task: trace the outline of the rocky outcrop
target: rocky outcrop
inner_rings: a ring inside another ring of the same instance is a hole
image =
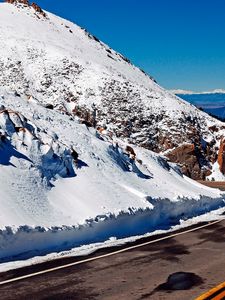
[[[20,3],[25,5],[29,6],[29,1],[27,0],[5,0],[5,2],[12,4]]]
[[[211,174],[210,166],[209,165],[208,160],[210,156],[210,154],[207,158],[207,156],[203,150],[198,145],[192,144],[184,144],[172,150],[166,154],[167,158],[172,162],[174,162],[180,165],[182,173],[187,176],[190,177],[195,180],[204,179]]]
[[[26,6],[31,7],[35,10],[35,12],[45,17],[46,17],[46,13],[44,12],[40,6],[33,2],[34,3],[30,4],[29,0],[5,0],[5,2],[12,4],[22,4]]]
[[[220,146],[218,154],[218,161],[217,159],[219,166],[220,170],[224,175],[225,173],[225,138],[222,138],[220,144]]]
[[[195,146],[194,144],[185,144],[178,147],[170,152],[166,155],[169,159],[169,160],[173,162],[178,163],[181,165],[181,169],[183,173],[187,176],[197,179],[202,176],[201,175],[201,170],[199,162],[197,158]]]
[[[33,7],[34,10],[38,13],[44,16],[45,18],[46,16],[45,12],[41,9],[42,8],[35,3],[33,3],[32,2],[31,7]]]
[[[209,128],[206,120],[199,112],[199,117],[191,115],[189,112],[178,112],[176,118],[172,119],[167,111],[159,111],[155,113],[151,112],[151,107],[144,110],[137,104],[134,105],[130,99],[142,96],[134,94],[133,87],[129,83],[129,93],[125,93],[127,89],[124,85],[124,92],[121,88],[115,89],[116,84],[111,85],[111,90],[106,93],[106,89],[103,90],[105,94],[102,103],[104,107],[98,110],[97,117],[99,121],[106,118],[108,126],[114,133],[118,137],[126,139],[130,144],[134,144],[148,149],[158,153],[169,153],[167,156],[171,162],[179,163],[184,174],[194,179],[200,179],[204,180],[207,176],[211,174],[211,166],[216,162],[218,149],[216,147],[216,140],[221,136],[222,126],[212,124]],[[209,135],[210,139],[206,140]]]

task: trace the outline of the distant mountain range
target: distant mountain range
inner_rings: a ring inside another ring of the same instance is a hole
[[[189,95],[196,94],[225,94],[225,90],[223,89],[217,89],[208,91],[198,92],[187,90],[177,89],[173,89],[175,90],[170,90],[170,92],[176,95],[187,95],[191,94]]]
[[[225,120],[225,93],[217,92],[213,93],[191,94],[178,94],[178,96],[206,112],[219,119],[223,121]]]

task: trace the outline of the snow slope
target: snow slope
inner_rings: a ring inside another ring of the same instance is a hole
[[[169,164],[166,159],[146,149],[132,145],[135,157],[127,149],[128,143],[134,142],[138,145],[153,143],[159,145],[159,133],[170,133],[174,141],[184,137],[187,116],[194,123],[199,122],[205,140],[211,141],[214,137],[213,133],[206,130],[206,126],[215,124],[215,120],[161,88],[147,75],[127,61],[124,57],[114,51],[81,28],[49,13],[46,18],[34,12],[32,8],[21,5],[0,4],[0,139],[0,259],[9,260],[16,255],[27,257],[40,253],[63,250],[91,242],[101,242],[112,236],[125,237],[169,226],[183,218],[193,217],[224,205],[224,194],[217,190],[212,190],[197,183],[182,175],[174,164]],[[94,103],[98,109],[98,122],[107,123],[109,130],[101,133],[82,125],[78,116],[83,117],[93,108]],[[72,148],[79,154],[78,162],[73,160]],[[53,104],[54,110],[45,109],[46,104]],[[129,133],[131,118],[135,125]],[[111,129],[115,134],[108,134]]]
[[[174,115],[177,110],[180,114],[186,112],[195,114],[199,111],[195,107],[167,92],[154,82],[150,77],[130,63],[128,59],[124,57],[75,24],[47,12],[47,18],[35,15],[33,9],[20,4],[14,5],[5,3],[0,5],[0,40],[1,44],[0,55],[0,62],[2,73],[0,77],[0,83],[6,87],[28,96],[32,95],[40,101],[53,103],[57,105],[63,105],[69,110],[74,109],[76,102],[91,107],[93,103],[102,105],[107,87],[128,94],[130,88],[130,102],[137,105],[139,100],[146,109],[163,110]],[[110,91],[108,96],[112,97]],[[128,89],[123,88],[128,85]]]
[[[126,154],[124,142],[111,140],[107,137],[101,136],[93,129],[79,123],[77,119],[55,111],[48,110],[39,104],[7,92],[3,88],[0,92],[0,103],[6,107],[0,111],[1,132],[7,137],[0,144],[0,174],[1,178],[0,187],[0,257],[2,258],[35,250],[47,252],[55,248],[60,249],[93,241],[102,241],[112,236],[123,237],[135,234],[140,234],[161,226],[166,226],[170,224],[171,218],[177,221],[181,218],[194,216],[222,206],[224,202],[224,197],[221,192],[203,186],[181,175],[175,165],[169,165],[166,160],[151,151],[136,147],[134,150],[137,156],[135,162]],[[69,152],[72,146],[79,154],[79,160],[75,165]],[[24,240],[30,241],[24,244]]]
[[[184,143],[196,143],[196,147],[200,149],[201,154],[197,159],[197,174],[192,174],[192,178],[203,178],[206,170],[210,169],[212,159],[209,154],[216,156],[217,148],[221,135],[225,134],[223,124],[200,111],[195,107],[162,88],[149,76],[129,62],[129,60],[106,45],[77,25],[49,13],[44,17],[36,13],[33,8],[18,4],[14,5],[5,3],[0,5],[0,84],[10,91],[14,91],[38,102],[44,104],[52,104],[55,109],[67,112],[72,115],[77,115],[93,124],[93,105],[95,105],[97,123],[101,126],[106,125],[111,132],[129,143],[141,146],[159,153],[178,147]],[[209,128],[213,126],[218,127],[218,131],[211,132]],[[206,146],[201,148],[202,141]]]

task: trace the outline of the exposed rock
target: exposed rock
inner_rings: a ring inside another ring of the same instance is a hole
[[[127,145],[125,149],[125,153],[127,153],[131,159],[135,160],[136,156],[136,154],[134,150],[131,146]]]
[[[40,6],[33,2],[34,3],[30,4],[29,0],[5,0],[5,2],[12,4],[22,4],[33,8],[35,11],[36,12],[41,15],[45,17],[46,17],[46,13],[44,12]]]
[[[45,108],[52,110],[54,109],[54,106],[51,104],[46,104]]]
[[[168,157],[170,161],[181,164],[182,165],[181,169],[183,173],[187,176],[194,178],[192,179],[197,179],[201,178],[201,170],[196,151],[195,146],[194,144],[184,144],[168,153],[166,156]]]
[[[11,4],[15,3],[16,0],[6,0],[4,1]]]
[[[29,5],[29,1],[27,0],[20,0],[17,2],[27,5]]]
[[[222,137],[220,144],[220,148],[218,154],[218,162],[220,169],[220,170],[224,175],[225,173],[225,139],[223,138]]]
[[[77,106],[73,109],[72,113],[80,118],[80,122],[88,127],[95,127],[96,125],[95,116],[91,110],[84,107]]]
[[[45,12],[41,9],[42,8],[35,3],[33,3],[32,2],[31,7],[33,7],[34,10],[45,17],[46,17],[46,16]]]
[[[209,130],[213,132],[218,132],[219,130],[219,128],[215,125],[211,126],[210,125]]]
[[[5,0],[5,2],[12,4],[20,3],[25,5],[29,6],[29,1],[27,0]]]

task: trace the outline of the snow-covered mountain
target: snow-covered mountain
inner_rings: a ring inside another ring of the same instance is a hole
[[[80,116],[93,125],[93,104],[97,115],[97,121],[100,126],[106,125],[111,132],[118,137],[121,137],[129,143],[135,144],[157,152],[164,152],[168,150],[177,148],[184,144],[194,145],[195,150],[191,155],[192,164],[185,163],[183,158],[174,159],[174,155],[170,155],[170,159],[182,164],[184,173],[196,179],[204,178],[209,175],[212,164],[216,161],[217,152],[222,134],[220,129],[223,125],[194,107],[161,88],[153,79],[130,63],[128,59],[113,50],[83,29],[72,23],[49,13],[43,15],[39,13],[32,7],[20,4],[13,5],[7,4],[1,4],[0,15],[0,66],[1,70],[0,79],[0,84],[9,90],[13,90],[29,99],[33,99],[42,105],[51,104],[57,110]],[[217,130],[212,132],[207,128],[216,126]],[[184,150],[178,149],[179,153]]]
[[[183,172],[195,179],[201,179],[209,175],[212,164],[216,161],[217,152],[223,132],[221,130],[223,125],[186,102],[169,93],[156,84],[153,79],[130,63],[128,59],[113,50],[83,29],[72,23],[49,13],[42,15],[32,7],[21,4],[12,5],[8,4],[1,4],[0,15],[0,66],[1,70],[0,79],[0,85],[21,95],[25,95],[29,99],[33,99],[42,105],[51,104],[57,110],[80,116],[91,124],[95,122],[93,115],[97,113],[96,119],[100,126],[106,125],[113,134],[129,142],[157,152],[164,152],[170,149],[178,151],[179,155],[170,154],[170,159],[181,163]],[[179,147],[185,143],[195,147],[191,157],[192,163],[184,162],[182,151]],[[212,132],[209,128],[216,126],[217,130]]]
[[[190,94],[195,94],[195,92],[190,90],[176,89],[171,89],[173,90],[169,90],[172,94],[179,95],[190,95],[188,94],[192,95]]]
[[[182,175],[177,166],[151,150],[168,155],[171,160],[181,162],[192,177],[202,177],[210,167],[209,159],[215,155],[224,129],[222,124],[189,104],[161,88],[153,79],[134,66],[124,57],[114,51],[81,28],[65,20],[43,11],[36,5],[31,6],[14,1],[13,5],[8,3],[0,4],[0,178],[0,259],[31,251],[49,251],[53,249],[60,249],[89,242],[105,240],[111,236],[121,237],[142,233],[178,220],[200,214],[223,205],[225,196],[220,192],[203,186]],[[219,166],[214,172],[219,173]]]

